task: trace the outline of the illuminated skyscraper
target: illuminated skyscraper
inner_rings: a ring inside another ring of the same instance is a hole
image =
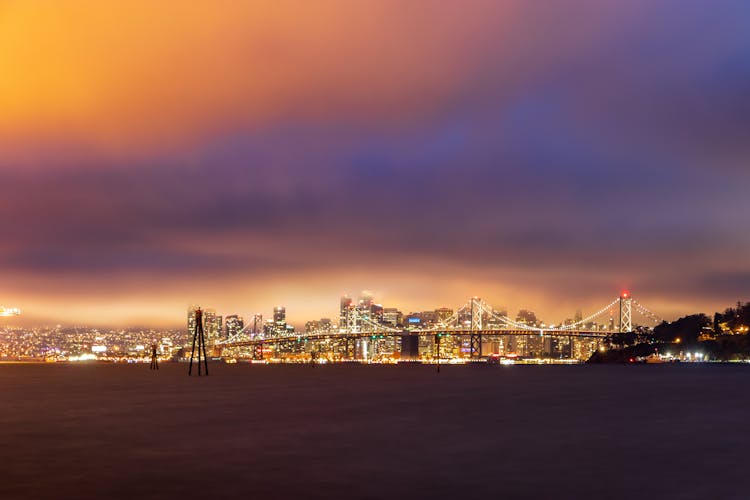
[[[372,306],[374,302],[374,298],[372,293],[364,289],[361,293],[358,305],[364,308],[368,308],[368,309]]]
[[[286,323],[286,311],[284,306],[278,306],[274,308],[273,315],[273,320],[267,320],[267,321],[263,328],[265,336],[277,336],[290,334],[294,332],[294,328]]]
[[[370,308],[371,315],[371,319],[377,323],[382,323],[383,321],[384,309],[382,305],[378,304],[372,304]]]
[[[518,312],[516,318],[516,322],[530,326],[535,327],[539,326],[540,321],[536,318],[535,312],[523,309]]]
[[[226,338],[232,337],[240,333],[244,327],[244,322],[243,318],[237,315],[231,315],[226,317],[225,326]]]
[[[203,313],[204,325],[204,329],[207,343],[213,343],[219,340],[222,332],[222,317],[216,315],[215,309],[204,309]]]
[[[312,321],[308,321],[305,326],[305,332],[311,335],[332,333],[333,329],[333,325],[331,320],[327,318],[321,318],[320,320]]]
[[[197,306],[191,306],[188,308],[187,315],[188,339],[188,340],[192,339],[193,335],[195,334],[196,324],[196,318],[195,311],[197,308]]]
[[[367,291],[363,291],[361,295],[356,308],[357,324],[356,326],[360,328],[369,323],[372,318],[372,308],[374,301],[372,294]]]
[[[273,320],[276,325],[286,325],[286,312],[284,306],[278,306],[274,308],[273,315]]]
[[[397,327],[402,325],[403,321],[403,314],[396,308],[383,308],[383,323],[389,325],[393,327]]]
[[[340,302],[339,331],[351,329],[354,325],[354,316],[355,318],[353,300],[347,295],[341,296]]]
[[[517,354],[520,356],[527,356],[527,336],[523,335],[509,335],[508,350]]]

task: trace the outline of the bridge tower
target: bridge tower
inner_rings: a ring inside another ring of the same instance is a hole
[[[482,334],[481,336],[483,312],[482,303],[480,297],[473,297],[470,302],[471,310],[470,348],[470,357],[482,357]]]
[[[621,294],[619,301],[620,311],[620,319],[619,332],[622,333],[632,332],[632,299],[627,291],[626,291]]]

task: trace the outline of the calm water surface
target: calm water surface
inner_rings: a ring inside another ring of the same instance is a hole
[[[158,372],[150,372],[147,365],[0,365],[0,498],[539,498],[572,498],[750,499],[750,475],[747,468],[750,420],[750,366],[729,365],[610,366],[446,366],[439,375],[428,366],[276,366],[212,365],[210,378],[187,377],[185,364],[164,364]]]

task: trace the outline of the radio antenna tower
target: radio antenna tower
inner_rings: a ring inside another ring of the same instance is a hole
[[[189,368],[189,377],[192,373],[193,361],[194,361],[195,355],[196,341],[198,344],[198,353],[197,358],[198,372],[198,376],[202,376],[201,369],[201,352],[202,350],[203,363],[205,370],[205,375],[208,376],[207,356],[206,352],[204,331],[203,324],[202,311],[199,306],[195,311],[195,327],[193,335],[192,346]]]

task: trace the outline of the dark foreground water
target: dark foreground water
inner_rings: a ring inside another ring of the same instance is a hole
[[[173,364],[151,373],[146,365],[0,365],[0,498],[453,498],[750,498],[748,454],[750,447],[750,366],[449,366],[438,375],[427,366],[274,366],[212,365],[210,378],[186,377],[187,366]]]

